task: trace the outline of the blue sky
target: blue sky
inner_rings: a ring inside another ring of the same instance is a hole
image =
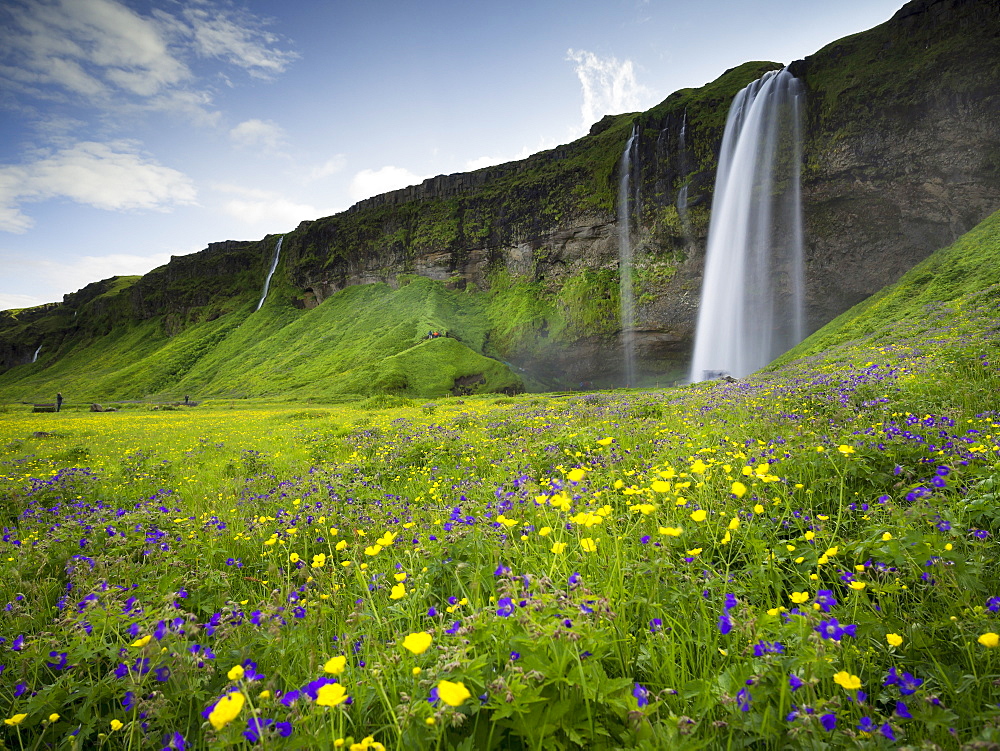
[[[753,0],[530,0],[501,3],[441,0],[183,0],[5,0],[0,6],[0,310],[52,302],[92,281],[119,274],[138,274],[219,240],[259,238],[344,209],[363,198],[440,174],[465,171],[518,158],[579,138],[604,114],[646,110],[679,88],[701,85],[748,59],[792,62],[839,38],[887,21],[903,0],[801,0],[791,5]]]

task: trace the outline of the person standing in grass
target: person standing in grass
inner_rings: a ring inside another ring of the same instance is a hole
[[[61,392],[57,392],[56,403],[56,410],[57,412],[61,411],[61,406],[63,402],[63,397]]]

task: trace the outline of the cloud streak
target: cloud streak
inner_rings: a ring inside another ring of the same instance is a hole
[[[19,210],[21,203],[60,197],[82,204],[110,211],[120,211],[140,209],[165,211],[176,205],[193,204],[196,200],[196,190],[191,180],[181,172],[161,165],[139,153],[130,142],[103,143],[84,141],[24,164],[0,166],[0,230],[21,233],[33,226],[33,220]]]
[[[263,19],[207,2],[187,5],[176,15],[160,9],[145,16],[116,0],[10,0],[0,14],[0,82],[15,96],[81,103],[104,110],[125,106],[146,106],[152,110],[163,110],[173,103],[180,114],[196,114],[198,119],[212,119],[206,109],[211,99],[210,89],[190,65],[199,60],[215,60],[242,70],[254,78],[270,79],[284,71],[297,55],[279,47],[278,37],[266,31]]]
[[[653,92],[637,82],[632,60],[619,61],[616,57],[601,58],[589,51],[568,49],[566,59],[574,63],[574,68],[582,88],[581,123],[577,134],[586,133],[592,125],[604,116],[642,109]]]
[[[370,169],[362,170],[354,175],[349,186],[348,192],[352,201],[357,201],[387,192],[422,182],[425,178],[417,175],[407,169],[389,165],[376,170]]]

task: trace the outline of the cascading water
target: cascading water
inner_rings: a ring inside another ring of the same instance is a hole
[[[688,212],[688,182],[685,182],[678,191],[676,205],[683,234],[687,244],[691,244],[693,240]],[[678,155],[681,174],[686,176],[689,170],[687,154],[686,135],[686,110],[683,117],[678,139]]]
[[[283,236],[278,238],[276,245],[274,258],[271,266],[266,278],[262,296],[255,311],[259,311],[266,299],[269,289],[271,279],[277,267],[280,255],[280,252],[283,240]]]
[[[633,144],[636,140],[637,131],[635,125],[627,142],[620,161],[617,218],[619,242],[620,314],[622,334],[624,374],[625,386],[634,386],[636,377],[634,335],[634,297],[632,277],[633,265],[630,224],[630,185]]]
[[[801,195],[800,190],[801,145],[800,113],[803,96],[801,84],[786,69],[768,73],[738,93],[730,109],[724,133],[716,181],[691,374],[692,382],[727,374],[740,378],[760,368],[804,338],[804,286]]]
[[[42,345],[39,345],[39,346],[34,353],[31,363],[36,363],[40,352],[42,348]]]

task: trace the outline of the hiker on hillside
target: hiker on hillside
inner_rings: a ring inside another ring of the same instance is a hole
[[[63,397],[61,393],[57,393],[56,402],[56,410],[58,413],[61,409],[61,406],[63,402]]]

